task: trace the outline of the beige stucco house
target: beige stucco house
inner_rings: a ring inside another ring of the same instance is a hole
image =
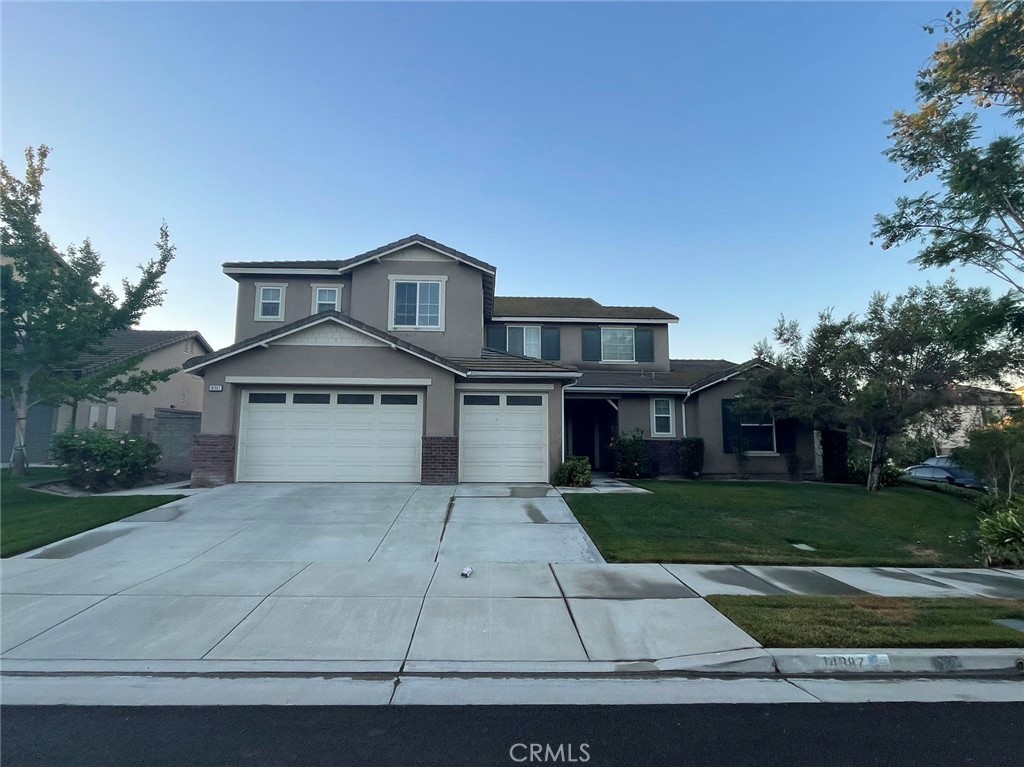
[[[748,367],[723,360],[670,360],[668,334],[679,318],[655,307],[605,306],[589,298],[524,298],[495,296],[496,267],[423,236],[414,235],[346,260],[227,262],[222,271],[238,283],[235,344],[186,361],[184,371],[204,379],[202,428],[193,453],[193,482],[200,485],[239,481],[385,481],[429,483],[547,481],[566,455],[586,455],[597,469],[611,470],[610,441],[614,435],[639,428],[648,442],[657,473],[675,474],[681,438],[704,438],[707,474],[735,474],[734,438],[742,437],[749,446],[749,474],[786,476],[785,452],[798,453],[807,472],[813,472],[812,436],[784,423],[740,424],[730,410]]]
[[[136,356],[144,358],[138,370],[176,370],[167,381],[158,383],[154,391],[146,394],[135,392],[116,395],[111,402],[82,402],[57,408],[40,404],[30,409],[26,433],[26,454],[31,462],[41,462],[48,459],[49,445],[53,435],[73,424],[77,429],[94,428],[124,432],[131,431],[133,416],[152,421],[158,408],[198,412],[202,409],[204,388],[202,378],[182,370],[183,362],[197,354],[210,352],[212,348],[197,330],[128,330],[114,331],[98,353],[83,356],[77,363],[81,372],[86,374]],[[13,410],[9,402],[5,399],[0,406],[2,417],[2,454],[5,461],[10,454],[14,435]]]

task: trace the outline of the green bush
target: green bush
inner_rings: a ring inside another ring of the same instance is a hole
[[[637,428],[628,434],[621,434],[612,440],[611,447],[614,457],[616,476],[626,478],[639,478],[653,476],[646,443],[641,429]]]
[[[848,476],[850,484],[866,486],[870,465],[870,456],[850,455]],[[894,487],[899,485],[902,477],[902,470],[887,462],[881,467],[880,487]]]
[[[700,438],[682,438],[680,452],[680,471],[681,475],[688,478],[695,479],[702,475],[704,466],[704,441]]]
[[[552,484],[563,487],[587,487],[591,486],[592,472],[588,457],[582,456],[572,456],[565,460],[553,475]]]
[[[1014,567],[1024,567],[1024,504],[1012,503],[1006,508],[982,519],[979,524],[980,540],[985,560],[989,566]]]
[[[980,492],[942,482],[935,482],[902,476],[898,479],[900,485],[910,486],[955,497],[967,502],[976,504],[982,513],[986,513],[982,507],[988,496]]]
[[[51,447],[51,455],[54,461],[69,472],[69,483],[77,487],[92,490],[102,490],[114,487],[132,487],[138,484],[160,458],[160,448],[147,439],[123,434],[90,429],[80,431],[66,430],[55,437]]]
[[[1012,507],[1013,502],[1008,500],[1004,497],[991,494],[972,493],[978,497],[975,502],[978,512],[984,516],[989,516]]]

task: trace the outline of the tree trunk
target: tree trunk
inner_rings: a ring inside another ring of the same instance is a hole
[[[15,417],[15,424],[13,445],[10,460],[10,471],[12,477],[21,477],[27,473],[28,465],[25,449],[25,443],[28,412],[28,392],[25,386],[14,401]]]
[[[888,438],[886,435],[876,435],[873,442],[870,465],[867,482],[867,490],[872,491],[876,491],[880,488],[882,470],[884,466],[885,454],[885,450]]]

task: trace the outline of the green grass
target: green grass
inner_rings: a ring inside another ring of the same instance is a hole
[[[995,619],[1024,619],[1024,602],[1017,600],[855,597],[770,596],[711,596],[708,601],[764,646],[773,648],[792,647],[894,648],[899,647],[1024,647],[1024,633],[993,623]]]
[[[58,481],[63,477],[60,471],[53,469],[30,469],[30,473],[26,478],[12,479],[7,469],[0,474],[0,556],[9,557],[138,513],[183,497],[179,495],[107,497],[62,497],[32,490],[24,485]]]
[[[812,565],[978,566],[977,513],[971,504],[947,495],[909,487],[891,488],[872,493],[856,486],[815,483],[707,481],[641,481],[635,483],[654,494],[577,494],[565,496],[571,509],[609,562],[672,562]],[[809,553],[792,547],[793,543],[805,543],[818,550]]]

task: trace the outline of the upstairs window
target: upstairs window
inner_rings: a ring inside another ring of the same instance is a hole
[[[284,319],[285,285],[257,285],[256,320],[269,321],[279,321]]]
[[[316,314],[325,311],[340,311],[340,288],[335,286],[325,286],[313,285],[313,300],[312,313]]]
[[[390,329],[427,330],[443,330],[444,318],[444,278],[416,279],[401,277],[391,277],[392,286],[391,295]]]
[[[606,362],[635,362],[634,328],[601,328],[601,361]]]
[[[513,354],[540,359],[542,355],[541,326],[508,326],[507,331],[507,351]]]

